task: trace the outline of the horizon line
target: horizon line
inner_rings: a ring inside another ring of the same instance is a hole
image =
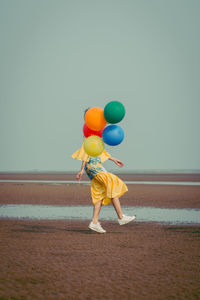
[[[108,172],[112,172],[116,174],[155,174],[180,174],[200,174],[200,169],[140,169],[121,171],[114,169],[113,169]],[[46,174],[76,174],[77,172],[77,170],[70,171],[58,170],[14,170],[10,171],[4,170],[6,171],[0,171],[0,174]]]

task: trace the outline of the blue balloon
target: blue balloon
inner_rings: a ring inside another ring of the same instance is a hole
[[[120,126],[116,125],[108,125],[104,130],[102,135],[103,141],[107,144],[111,146],[115,146],[120,144],[123,141],[124,137],[124,132],[122,128]]]

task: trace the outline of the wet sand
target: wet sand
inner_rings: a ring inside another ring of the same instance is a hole
[[[105,221],[101,223],[108,233],[102,235],[91,232],[88,228],[88,222],[79,221],[50,221],[0,220],[0,299],[56,299],[146,299],[150,300],[175,299],[199,299],[200,293],[199,276],[200,262],[199,258],[200,240],[200,226],[183,226],[159,225],[155,223],[139,223],[135,222],[121,227],[115,222]],[[67,184],[55,185],[40,183],[0,183],[0,204],[14,203],[68,205],[83,204],[87,205],[91,203],[89,185],[79,184]],[[181,207],[200,208],[200,186],[176,186],[130,185],[128,193],[121,198],[121,205],[132,205],[183,208]],[[59,180],[70,180],[70,178],[62,179],[55,177]]]
[[[66,183],[28,183],[18,182],[10,183],[0,182],[0,204],[35,204],[58,205],[92,205],[90,193],[90,185],[81,183],[80,184]],[[200,186],[156,185],[147,185],[135,184],[133,185],[128,185],[128,191],[121,199],[121,204],[128,206],[148,206],[174,208],[200,208]],[[157,175],[132,175],[119,175],[120,179],[134,181],[136,180],[141,181],[196,181],[200,182],[200,174],[166,174],[160,175],[160,177]],[[75,175],[67,174],[62,174],[58,175],[52,174],[39,174],[30,174],[26,175],[22,174],[4,175],[0,174],[0,179],[44,180],[75,180]],[[83,180],[88,180],[88,178],[84,176]]]
[[[108,233],[102,235],[93,233],[88,230],[86,222],[54,221],[37,222],[33,221],[13,221],[0,220],[0,227],[1,234],[0,259],[1,270],[0,275],[0,299],[107,299],[146,299],[150,300],[163,299],[199,299],[200,292],[199,277],[199,266],[200,226],[164,226],[153,224],[144,224],[134,223],[121,227],[117,223],[105,222],[104,226]]]
[[[117,175],[122,179],[124,180],[135,181],[135,180],[140,181],[187,181],[200,182],[200,173],[175,173],[171,174],[161,173],[133,174],[127,173],[129,174],[118,173],[120,174],[114,173]],[[75,180],[76,176],[76,173],[4,173],[0,172],[0,179],[5,179],[10,180],[8,179],[34,180]],[[88,180],[88,178],[84,173],[83,178],[83,180]]]

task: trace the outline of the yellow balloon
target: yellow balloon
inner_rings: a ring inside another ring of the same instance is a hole
[[[98,136],[92,135],[85,139],[84,144],[84,149],[86,153],[90,156],[95,157],[101,155],[104,150],[104,143],[102,139]]]

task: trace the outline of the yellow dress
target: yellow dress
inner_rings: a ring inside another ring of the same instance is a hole
[[[119,197],[129,190],[126,185],[120,178],[113,174],[106,171],[106,170],[102,165],[102,163],[109,159],[110,155],[105,150],[100,156],[96,157],[91,157],[86,154],[84,150],[83,143],[81,148],[74,153],[73,152],[72,158],[87,162],[86,163],[85,170],[88,176],[91,180],[91,191],[92,201],[94,205],[98,202],[103,200],[102,204],[106,205],[110,203],[112,198]]]

